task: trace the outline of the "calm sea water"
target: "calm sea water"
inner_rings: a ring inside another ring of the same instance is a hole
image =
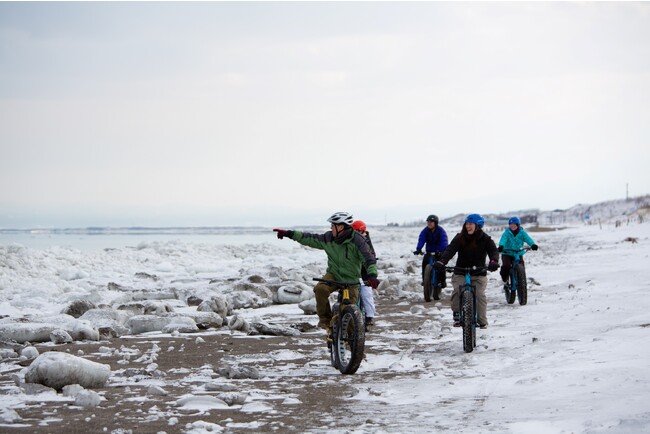
[[[77,229],[73,230],[61,229],[23,231],[9,230],[0,230],[0,246],[6,246],[16,244],[31,248],[43,249],[55,246],[68,247],[86,251],[99,250],[110,248],[136,247],[143,242],[155,242],[178,241],[189,243],[200,243],[220,245],[240,245],[249,244],[272,243],[277,241],[275,234],[271,229],[261,228],[211,228],[205,229],[183,228],[162,228],[158,229]]]

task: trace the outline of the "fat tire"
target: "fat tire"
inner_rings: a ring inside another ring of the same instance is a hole
[[[513,281],[513,271],[511,271],[509,277],[509,283],[504,284],[504,293],[506,300],[508,304],[513,304],[516,298],[516,291],[515,287],[516,285],[515,283],[516,277]]]
[[[334,342],[338,333],[338,319],[340,312],[340,305],[337,301],[332,308],[333,320],[331,324],[332,328],[328,337],[328,349],[330,356],[330,360],[331,364],[334,368],[338,369],[338,367],[335,353],[336,353]]]
[[[516,270],[518,283],[517,288],[517,297],[520,305],[527,305],[527,282],[524,265],[519,263]]]
[[[354,374],[358,369],[362,361],[365,347],[365,332],[364,319],[360,310],[356,305],[348,305],[341,310],[337,322],[337,332],[333,342],[333,346],[335,355],[336,367],[343,374]]]
[[[463,289],[461,296],[461,314],[462,316],[461,321],[463,340],[463,348],[466,353],[469,353],[473,351],[475,344],[475,326],[474,321],[475,317],[473,297],[471,292]]]
[[[434,290],[432,282],[432,278],[433,268],[431,264],[427,264],[424,271],[423,289],[425,302],[431,302],[432,296]]]
[[[439,280],[439,276],[437,272],[436,272],[434,277],[433,275],[431,280],[435,282],[433,286],[433,299],[436,300],[440,300],[441,287],[441,283]]]

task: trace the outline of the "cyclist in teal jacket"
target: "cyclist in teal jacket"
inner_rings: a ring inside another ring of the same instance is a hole
[[[523,247],[524,243],[530,245],[532,250],[537,250],[538,246],[525,230],[521,226],[520,218],[515,216],[509,219],[509,228],[505,230],[500,239],[498,249],[499,252],[510,250],[518,251]],[[512,266],[514,262],[514,255],[502,253],[502,265],[500,270],[500,274],[504,283],[507,283]],[[524,264],[523,256],[525,252],[523,250],[520,254],[520,264]]]
[[[331,230],[323,234],[316,234],[290,230],[274,229],[279,239],[286,237],[306,246],[323,250],[327,253],[328,261],[327,270],[322,279],[349,282],[358,282],[361,277],[362,266],[365,266],[369,276],[367,280],[370,286],[376,289],[378,285],[376,259],[372,254],[365,238],[351,227],[354,220],[351,214],[344,212],[336,212],[328,220],[331,224]],[[331,307],[329,303],[329,295],[337,289],[321,282],[314,286],[314,290],[319,320],[318,326],[325,329],[329,329],[332,317]],[[350,300],[353,304],[357,302],[359,286],[350,288]]]

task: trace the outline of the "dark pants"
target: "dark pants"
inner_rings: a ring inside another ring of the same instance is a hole
[[[425,276],[425,269],[429,262],[429,258],[434,254],[433,262],[435,263],[440,258],[441,254],[434,252],[426,252],[423,258],[422,265],[422,281],[424,282],[425,278],[429,278],[429,276]],[[438,279],[438,282],[443,283],[446,279],[446,271],[437,271],[436,275]]]
[[[513,256],[506,255],[502,255],[502,265],[500,270],[500,274],[504,282],[508,282],[509,276],[515,260]],[[520,262],[523,266],[524,262],[523,257],[520,257]]]

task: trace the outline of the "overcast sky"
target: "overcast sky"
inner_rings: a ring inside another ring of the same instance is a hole
[[[528,208],[552,209],[625,197],[650,193],[650,3],[487,2],[469,3],[338,2],[60,3],[0,3],[0,227],[64,226],[265,225],[321,224],[334,211],[347,210],[370,223],[411,221],[435,212],[442,217],[465,212],[504,212]]]

